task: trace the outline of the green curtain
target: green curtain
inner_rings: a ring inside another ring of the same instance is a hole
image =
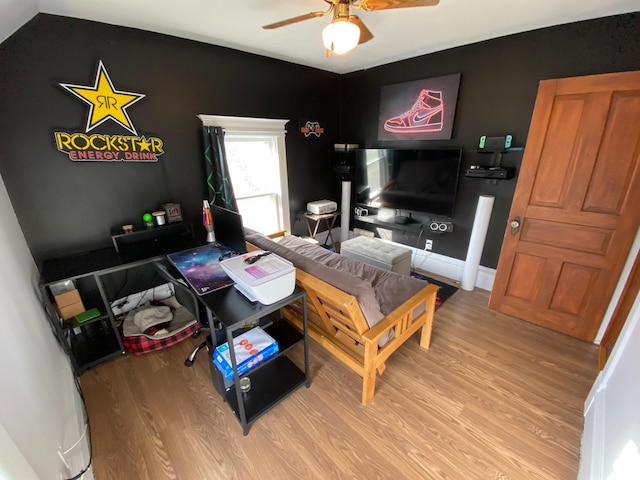
[[[224,131],[221,127],[203,126],[204,153],[206,170],[206,177],[208,201],[212,205],[216,205],[233,211],[238,212],[237,202],[235,197],[229,175],[224,144]]]

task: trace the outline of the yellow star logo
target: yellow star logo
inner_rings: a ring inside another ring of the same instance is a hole
[[[138,101],[145,97],[145,95],[136,93],[121,91],[115,89],[107,72],[101,60],[100,61],[93,86],[85,86],[60,83],[61,86],[80,99],[90,105],[90,109],[87,121],[85,132],[88,132],[109,119],[113,120],[135,135],[138,135],[127,113],[126,109]]]
[[[150,142],[143,136],[142,136],[140,141],[137,142],[139,146],[139,150],[142,151],[150,151],[151,142]]]

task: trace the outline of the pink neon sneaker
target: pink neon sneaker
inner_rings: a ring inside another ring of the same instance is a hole
[[[387,119],[384,124],[384,129],[389,132],[404,134],[436,132],[441,131],[443,127],[443,121],[444,105],[441,91],[434,91],[423,89],[420,94],[417,100],[411,109],[401,115]]]

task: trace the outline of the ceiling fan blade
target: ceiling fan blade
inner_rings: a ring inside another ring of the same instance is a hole
[[[362,44],[372,39],[373,35],[369,29],[365,25],[359,17],[354,15],[350,15],[348,21],[354,24],[359,27],[360,31],[360,36],[358,44]]]
[[[366,11],[393,9],[400,8],[417,7],[434,6],[439,4],[439,0],[361,0],[354,6]]]
[[[305,13],[304,15],[300,15],[296,17],[290,18],[275,23],[271,23],[262,27],[266,30],[271,30],[275,28],[279,28],[306,20],[310,20],[317,17],[322,17],[332,12],[335,6],[335,5],[327,0],[324,1],[331,4],[328,10],[324,12],[317,12]]]
[[[320,11],[316,12],[310,12],[310,13],[291,18],[281,21],[266,25],[261,28],[265,29],[273,29],[278,28],[295,23],[311,19],[318,17],[323,16],[331,12],[332,8],[329,10],[324,12]]]

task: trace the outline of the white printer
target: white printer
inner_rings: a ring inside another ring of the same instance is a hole
[[[316,201],[307,203],[307,210],[312,213],[320,215],[322,214],[331,213],[337,210],[337,203],[333,201],[327,200],[320,200]]]
[[[259,250],[221,261],[220,266],[229,277],[236,282],[234,286],[251,301],[258,301],[265,305],[269,305],[292,294],[295,288],[295,268],[291,262],[271,252]]]

